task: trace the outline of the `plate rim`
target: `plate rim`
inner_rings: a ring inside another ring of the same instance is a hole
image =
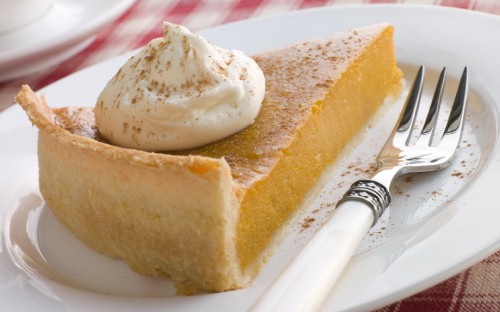
[[[5,66],[14,61],[38,54],[41,54],[66,44],[67,43],[85,38],[91,35],[92,31],[109,22],[116,18],[130,8],[136,0],[113,0],[107,5],[107,9],[101,12],[94,12],[93,18],[84,22],[83,25],[72,27],[62,34],[51,38],[33,49],[28,49],[22,47],[0,51],[0,68]],[[68,3],[74,2],[74,0],[53,0],[52,5],[64,5]],[[92,5],[100,1],[94,0],[86,2],[88,7],[84,9],[92,11]],[[12,31],[13,34],[23,29],[17,29]],[[3,35],[12,34],[10,32]],[[33,24],[37,24],[36,20]]]

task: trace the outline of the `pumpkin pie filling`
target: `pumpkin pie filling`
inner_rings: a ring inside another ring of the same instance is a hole
[[[244,269],[259,256],[281,226],[296,209],[327,165],[332,163],[377,110],[386,97],[398,90],[401,77],[396,65],[392,44],[392,28],[385,28],[376,39],[369,32],[351,31],[335,37],[327,37],[294,45],[290,47],[257,55],[255,59],[266,75],[267,93],[258,121],[245,130],[222,141],[186,153],[215,157],[225,157],[231,167],[234,180],[247,188],[240,210],[240,217],[237,227],[237,250],[241,264]]]
[[[243,130],[224,139],[199,148],[168,153],[153,153],[113,146],[101,137],[96,127],[92,108],[50,108],[26,86],[16,98],[39,130],[39,148],[40,189],[48,205],[63,224],[85,243],[104,254],[125,259],[134,270],[144,274],[172,278],[182,293],[197,290],[222,291],[247,286],[276,245],[304,198],[326,167],[330,165],[366,125],[386,98],[397,94],[400,89],[401,73],[396,64],[393,45],[393,28],[386,23],[340,33],[253,56],[264,73],[266,80],[266,95],[256,122]]]

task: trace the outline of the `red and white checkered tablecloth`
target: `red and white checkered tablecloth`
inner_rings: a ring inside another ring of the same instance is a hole
[[[39,73],[11,81],[0,83],[0,112],[14,103],[12,99],[17,92],[21,84],[28,84],[37,90],[65,76],[88,66],[144,45],[153,38],[161,36],[162,28],[158,26],[165,20],[184,25],[194,31],[228,22],[313,7],[347,4],[408,3],[449,6],[491,13],[500,15],[500,1],[496,0],[289,0],[138,0],[123,15],[106,27],[101,29],[93,43],[78,54],[54,67]],[[480,311],[500,311],[500,251],[463,272],[433,287],[411,297],[383,308],[377,311],[455,311],[459,312]]]

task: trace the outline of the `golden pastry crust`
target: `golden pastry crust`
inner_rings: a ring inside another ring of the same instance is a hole
[[[307,192],[322,172],[366,124],[385,98],[399,91],[401,74],[396,64],[392,39],[393,28],[385,23],[310,41],[254,56],[266,76],[266,95],[261,113],[253,125],[228,138],[204,147],[172,154],[152,153],[112,146],[99,137],[91,108],[62,108],[52,109],[27,86],[23,86],[16,99],[40,131],[38,147],[41,192],[48,205],[63,224],[89,246],[109,256],[123,258],[135,270],[144,274],[170,277],[184,293],[194,290],[223,291],[247,286],[276,245]]]
[[[112,146],[82,135],[74,134],[59,126],[58,115],[47,107],[43,98],[38,98],[27,86],[23,86],[17,100],[40,131],[38,147],[40,187],[42,195],[59,220],[80,239],[93,248],[109,256],[126,259],[132,268],[144,274],[170,277],[179,284],[188,283],[190,288],[212,290],[233,289],[241,286],[234,247],[234,229],[237,218],[237,197],[238,185],[233,182],[229,167],[225,160],[199,156],[179,156],[151,153]],[[163,267],[163,263],[168,263],[168,268]],[[72,130],[82,128],[76,125]]]

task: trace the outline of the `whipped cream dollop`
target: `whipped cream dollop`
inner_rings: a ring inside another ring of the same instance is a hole
[[[108,83],[98,98],[95,110],[96,121],[99,132],[114,144],[124,147],[152,151],[172,151],[198,147],[225,138],[245,128],[254,122],[260,110],[265,92],[265,79],[262,71],[253,59],[236,50],[226,50],[211,44],[207,40],[183,27],[164,22],[164,36],[153,40],[135,56],[131,57]]]

